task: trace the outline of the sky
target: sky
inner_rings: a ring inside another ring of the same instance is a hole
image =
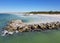
[[[24,12],[37,11],[60,11],[60,0],[0,0],[0,12]]]

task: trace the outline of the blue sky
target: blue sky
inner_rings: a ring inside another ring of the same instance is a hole
[[[49,10],[56,11],[60,11],[60,0],[0,0],[0,12],[21,12],[34,11],[51,11]]]

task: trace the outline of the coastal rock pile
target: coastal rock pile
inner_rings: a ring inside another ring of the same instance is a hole
[[[18,33],[19,32],[24,32],[35,31],[39,31],[52,30],[57,29],[57,31],[60,27],[60,22],[57,21],[57,22],[43,23],[37,24],[30,24],[28,25],[24,23],[20,20],[12,20],[8,25],[8,27],[7,25],[4,31],[4,34],[2,35],[4,35],[8,33],[9,34],[13,34],[14,32]]]
[[[26,25],[20,20],[13,20],[11,21],[10,21],[4,29],[5,30],[1,32],[4,34],[1,36],[4,36],[6,34],[13,34],[14,32],[18,32],[17,29],[18,27],[22,27]]]
[[[12,20],[8,25],[6,28],[6,30],[11,31],[15,31],[18,27],[22,27],[26,25],[20,20]]]

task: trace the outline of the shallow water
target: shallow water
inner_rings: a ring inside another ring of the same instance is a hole
[[[23,33],[15,35],[6,36],[2,37],[0,37],[0,43],[60,43],[60,31],[51,31],[47,32],[33,32]]]
[[[3,36],[5,37],[1,36],[0,37],[0,43],[60,43],[60,31],[58,30],[51,30],[53,31],[41,32],[30,32],[20,33],[11,35]],[[23,15],[18,16],[9,14],[2,14],[4,15],[0,14],[0,30],[11,20],[16,19],[20,19],[24,21],[22,22],[47,22],[51,21],[49,22],[54,21],[60,21],[60,18],[51,17],[41,16],[21,16]],[[0,33],[1,33],[1,32],[0,31]]]

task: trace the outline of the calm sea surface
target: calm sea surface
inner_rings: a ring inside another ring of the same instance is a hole
[[[0,43],[60,43],[60,31],[58,30],[51,30],[53,31],[41,32],[28,32],[15,34],[11,35],[5,36],[4,37],[0,35],[0,39]],[[35,15],[31,16],[26,16],[20,15],[6,14],[0,14],[0,33],[1,35],[1,32],[2,28],[6,26],[9,21],[19,19],[26,23],[33,22],[47,22],[56,21],[60,21],[60,18],[54,17],[50,17],[46,16],[48,17],[44,16],[35,16],[37,15],[33,16]]]

